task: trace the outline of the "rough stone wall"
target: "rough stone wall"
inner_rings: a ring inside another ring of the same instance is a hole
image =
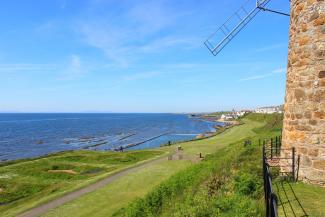
[[[325,4],[324,0],[291,0],[291,16],[289,50],[287,78],[286,89],[285,112],[283,134],[283,148],[287,148],[296,147],[296,154],[301,155],[300,162],[299,179],[310,182],[325,183]],[[291,151],[282,151],[282,156],[291,156]],[[284,166],[282,169],[287,170]]]

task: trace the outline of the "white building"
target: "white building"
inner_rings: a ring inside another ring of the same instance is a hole
[[[221,115],[220,120],[230,120],[237,119],[243,116],[248,112],[246,111],[237,111],[233,110],[232,112],[226,113]]]
[[[237,113],[236,111],[236,116],[239,117],[245,116],[244,115],[248,112],[244,111],[238,111]]]
[[[271,106],[267,107],[263,107],[255,109],[255,111],[253,112],[258,113],[268,114],[279,113],[283,113],[282,106]]]
[[[228,114],[222,114],[220,118],[222,120],[229,120],[233,119],[233,116],[232,116]]]

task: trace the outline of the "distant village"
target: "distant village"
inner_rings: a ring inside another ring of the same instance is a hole
[[[238,111],[232,110],[231,112],[222,114],[221,115],[219,120],[221,121],[234,120],[239,118],[243,116],[248,113],[257,113],[268,114],[279,113],[283,113],[283,105],[279,105],[281,106],[275,106],[261,107],[254,110],[244,110]]]
[[[270,106],[257,108],[254,110],[244,110],[236,111],[234,108],[232,111],[228,112],[224,111],[225,112],[220,112],[204,114],[193,114],[190,116],[199,116],[206,119],[214,120],[218,119],[217,120],[222,122],[233,121],[249,113],[271,114],[276,113],[283,113],[283,105],[278,105],[280,106]]]

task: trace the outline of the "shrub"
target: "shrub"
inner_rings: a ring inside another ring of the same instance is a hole
[[[236,191],[241,194],[249,196],[252,195],[254,195],[259,187],[259,182],[258,178],[254,175],[246,173],[245,173],[235,176],[235,191]]]
[[[59,166],[57,165],[53,165],[52,168],[52,170],[58,170],[59,168]]]

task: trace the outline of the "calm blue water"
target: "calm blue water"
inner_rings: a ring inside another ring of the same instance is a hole
[[[126,146],[132,144],[143,143],[130,149],[140,149],[156,147],[171,141],[188,140],[194,138],[198,133],[210,132],[214,130],[213,126],[218,123],[207,122],[196,118],[191,118],[186,115],[174,114],[0,114],[0,160],[7,160],[34,157],[64,150],[85,149],[98,150],[113,150],[122,146]],[[150,138],[156,137],[163,134],[167,134],[150,141],[143,142]]]

